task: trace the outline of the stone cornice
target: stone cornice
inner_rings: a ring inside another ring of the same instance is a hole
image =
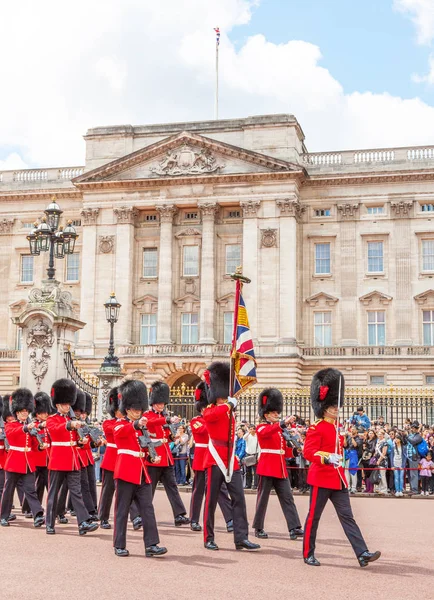
[[[434,171],[423,172],[405,171],[399,172],[381,172],[361,174],[355,173],[343,174],[310,176],[301,181],[302,187],[315,187],[331,185],[335,186],[374,183],[374,184],[428,181],[434,181]]]
[[[56,195],[56,199],[76,199],[82,198],[82,192],[76,188],[64,189],[66,188],[56,189],[46,189],[42,190],[36,189],[23,190],[25,189],[3,192],[0,191],[0,201],[31,200],[46,200],[51,201],[52,197]]]

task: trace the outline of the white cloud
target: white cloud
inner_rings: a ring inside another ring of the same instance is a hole
[[[434,0],[394,0],[394,5],[395,9],[403,13],[411,15],[411,19],[416,27],[417,38],[417,42],[422,45],[429,45],[432,41],[434,37]]]
[[[4,83],[0,101],[0,145],[19,149],[23,161],[29,165],[52,166],[84,164],[84,144],[82,137],[89,127],[128,123],[139,124],[213,118],[215,37],[213,28],[218,25],[222,32],[220,51],[220,117],[225,118],[277,112],[292,112],[305,130],[309,150],[420,144],[431,144],[434,127],[434,109],[417,98],[406,100],[386,94],[359,93],[347,94],[323,63],[320,48],[301,39],[275,45],[262,35],[255,35],[234,46],[227,36],[233,28],[248,23],[257,1],[227,0],[211,3],[195,0],[76,0],[73,6],[53,0],[22,0],[18,3],[6,3],[2,10],[2,22],[11,25],[4,28],[0,40],[0,80]]]
[[[24,162],[19,154],[14,152],[8,155],[4,160],[0,160],[0,171],[13,170],[19,170],[28,168],[28,165]]]

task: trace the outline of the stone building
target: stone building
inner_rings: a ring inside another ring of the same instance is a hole
[[[76,338],[76,353],[84,370],[95,373],[106,353],[109,333],[103,305],[113,289],[122,306],[120,319],[115,328],[116,350],[125,370],[150,382],[159,377],[171,384],[194,384],[208,362],[229,357],[235,287],[228,275],[240,264],[252,283],[243,288],[258,361],[259,383],[293,387],[306,385],[315,369],[332,364],[342,369],[349,385],[421,386],[434,383],[434,148],[421,147],[308,153],[300,124],[293,115],[280,114],[227,120],[140,126],[98,127],[87,131],[85,166],[0,172],[0,393],[11,391],[19,375],[20,334],[10,318],[19,313],[32,287],[40,285],[47,265],[48,256],[30,257],[26,235],[54,194],[67,219],[72,219],[79,235],[75,254],[56,264],[56,276],[73,296],[76,315],[87,324]]]

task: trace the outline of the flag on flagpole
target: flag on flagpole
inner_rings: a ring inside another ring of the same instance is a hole
[[[242,294],[242,283],[237,279],[236,284],[235,313],[234,316],[234,328],[231,357],[233,366],[233,385],[232,394],[235,398],[243,391],[257,382],[256,371],[256,362],[252,338],[245,303]]]
[[[220,31],[219,27],[215,28],[214,27],[214,31],[216,32],[216,45],[218,46],[220,42]]]

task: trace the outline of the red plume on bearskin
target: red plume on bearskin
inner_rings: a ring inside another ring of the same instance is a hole
[[[276,411],[280,414],[283,410],[283,397],[280,391],[276,388],[266,388],[258,395],[258,413],[261,418],[267,413]]]
[[[339,405],[339,382],[341,379],[341,395],[340,406],[343,407],[344,397],[345,383],[343,375],[339,370],[331,368],[327,368],[319,371],[315,374],[312,380],[310,393],[312,409],[317,418],[323,418],[326,409],[330,407]]]
[[[205,381],[201,381],[197,386],[195,392],[195,409],[199,415],[203,409],[207,407],[208,403],[207,390],[207,385]]]

